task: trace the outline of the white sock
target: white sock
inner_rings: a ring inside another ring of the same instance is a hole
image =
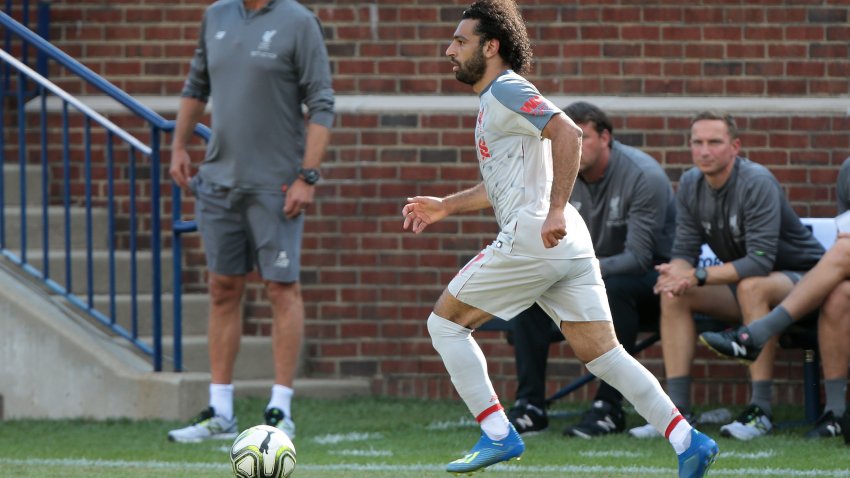
[[[509,432],[509,421],[503,409],[499,409],[483,418],[480,423],[482,429],[487,436],[494,440],[501,440],[508,436]]]
[[[644,367],[623,349],[621,344],[585,365],[589,371],[619,391],[635,408],[638,413],[642,416],[660,433],[673,443],[671,437],[672,432],[680,428],[689,434],[692,427],[684,420],[676,407],[670,399],[664,392],[657,379]],[[677,443],[682,443],[679,433],[677,431]]]
[[[432,339],[433,346],[440,355],[458,393],[470,411],[490,438],[498,440],[508,435],[508,422],[488,375],[486,360],[480,348],[471,335],[472,331],[432,313],[427,320],[427,327]],[[487,422],[486,429],[483,422]],[[503,418],[498,418],[500,414]]]
[[[691,432],[692,426],[684,418],[675,425],[668,438],[668,439],[677,455],[682,453],[687,450],[691,443]]]
[[[210,398],[210,406],[214,408],[216,414],[221,416],[229,420],[233,418],[233,399],[234,389],[233,384],[217,384],[211,383],[209,388]]]
[[[267,410],[271,408],[278,408],[283,411],[286,416],[291,418],[291,403],[294,392],[293,388],[278,384],[273,384],[271,392],[271,398],[266,408]]]

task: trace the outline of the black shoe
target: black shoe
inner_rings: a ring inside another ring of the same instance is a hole
[[[277,428],[281,430],[288,435],[290,439],[294,439],[296,427],[292,419],[285,414],[281,409],[274,407],[264,410],[264,418],[265,424]]]
[[[589,439],[593,437],[615,433],[622,433],[625,429],[625,418],[621,407],[614,405],[602,400],[595,400],[592,405],[591,408],[584,413],[579,423],[568,427],[564,430],[563,434],[569,436],[576,436],[582,438]]]
[[[548,418],[545,409],[529,403],[525,400],[518,400],[514,406],[508,411],[508,419],[520,435],[521,434],[543,431],[548,427]]]
[[[699,337],[701,342],[718,354],[723,356],[737,359],[745,363],[749,364],[756,360],[762,348],[757,346],[753,342],[748,329],[746,326],[742,326],[737,329],[730,329],[719,332],[703,332]]]
[[[832,411],[827,411],[821,415],[821,416],[816,422],[813,429],[806,433],[805,437],[809,439],[826,438],[836,437],[842,434],[842,426],[835,417]]]

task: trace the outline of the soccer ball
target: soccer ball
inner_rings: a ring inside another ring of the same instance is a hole
[[[296,452],[292,442],[286,433],[277,428],[266,425],[258,425],[243,431],[235,440],[231,448],[230,455],[233,472],[237,478],[287,478],[291,476],[294,470],[296,462]]]

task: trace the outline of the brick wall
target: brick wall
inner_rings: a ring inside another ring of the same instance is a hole
[[[315,376],[372,376],[376,393],[400,396],[451,397],[455,394],[423,325],[435,299],[459,267],[493,237],[496,227],[488,212],[450,219],[417,236],[402,232],[399,212],[407,196],[445,194],[477,183],[478,174],[471,142],[474,112],[364,112],[354,109],[339,112],[318,195],[320,201],[308,217],[302,277],[308,317],[309,373]],[[671,2],[561,2],[541,0],[522,2],[535,47],[536,62],[531,77],[546,95],[808,97],[847,97],[849,10],[845,1],[796,2],[764,0],[744,6],[739,1]],[[382,94],[471,95],[451,75],[443,53],[465,2],[428,0],[359,2],[305,1],[324,21],[338,94]],[[182,85],[206,0],[54,0],[52,36],[60,47],[133,95],[177,95]],[[847,115],[836,113],[788,115],[753,110],[738,114],[746,155],[770,168],[783,184],[797,210],[803,217],[834,214],[836,166],[850,153]],[[674,182],[691,161],[684,144],[689,115],[611,110],[618,139],[644,149],[661,162]],[[742,368],[700,353],[695,370],[695,403],[744,402],[747,397],[746,377]],[[514,387],[512,350],[498,333],[479,333],[498,392],[509,401]],[[799,351],[782,351],[776,372],[781,402],[801,403]],[[584,372],[565,345],[553,345],[549,391]],[[248,291],[246,334],[267,334],[270,314],[258,283]],[[203,290],[203,257],[197,237],[190,237],[185,263],[189,290]],[[661,377],[660,352],[657,345],[643,354],[644,362]],[[68,89],[92,93],[71,80],[60,80]],[[111,119],[145,132],[129,119],[115,114]],[[592,390],[584,390],[570,399],[588,399]],[[14,148],[12,133],[7,129],[7,147]]]
[[[629,0],[572,1],[532,0],[520,2],[534,46],[536,62],[531,77],[545,94],[819,96],[846,95],[848,91],[850,27],[846,0],[762,0],[755,2],[724,0],[638,2]],[[346,0],[304,0],[324,23],[338,93],[429,94],[465,93],[465,87],[453,79],[443,54],[467,0],[383,0],[374,2]],[[53,27],[50,36],[71,55],[84,58],[88,66],[107,77],[132,94],[177,94],[193,50],[203,9],[210,0],[57,0],[52,2]]]

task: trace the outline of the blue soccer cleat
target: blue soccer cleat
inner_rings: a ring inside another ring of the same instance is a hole
[[[691,429],[691,443],[687,450],[678,455],[679,465],[679,478],[700,478],[705,476],[719,453],[719,449],[715,441],[709,437],[697,431],[696,429]]]
[[[509,435],[503,439],[498,441],[490,439],[483,431],[479,440],[466,456],[447,464],[446,471],[452,473],[471,473],[488,466],[515,458],[519,459],[525,448],[524,442],[514,427],[509,424]]]

